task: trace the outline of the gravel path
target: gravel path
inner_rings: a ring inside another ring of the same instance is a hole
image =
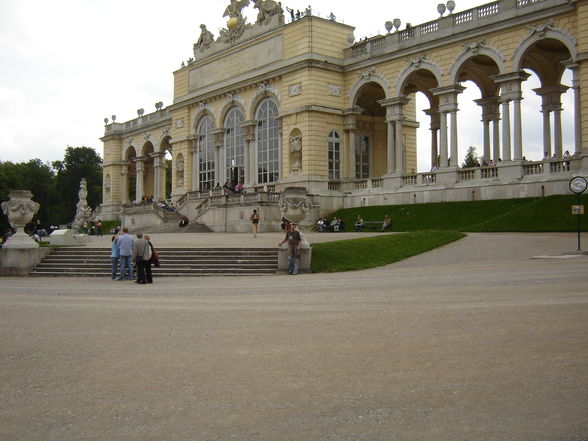
[[[465,239],[390,266],[351,273],[256,277],[216,277],[156,280],[152,287],[92,278],[2,278],[0,292],[0,440],[38,441],[125,440],[158,441],[219,440],[283,441],[322,440],[542,440],[575,441],[588,439],[588,257],[533,259],[539,256],[554,256],[576,247],[574,234],[471,234]]]

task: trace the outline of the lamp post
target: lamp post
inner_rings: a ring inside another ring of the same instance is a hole
[[[588,186],[586,179],[580,176],[577,176],[572,179],[569,184],[570,190],[577,195],[577,205],[572,206],[572,214],[577,216],[577,250],[581,255],[581,217],[584,213],[584,206],[580,204],[580,198],[581,194],[585,191]]]

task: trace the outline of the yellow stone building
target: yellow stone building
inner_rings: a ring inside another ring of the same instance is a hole
[[[149,195],[158,200],[172,199],[179,212],[218,231],[246,231],[251,207],[259,207],[265,219],[278,225],[280,219],[279,200],[287,187],[304,187],[312,206],[306,221],[339,208],[367,205],[523,197],[567,193],[570,178],[588,173],[588,0],[499,0],[462,12],[450,13],[424,24],[399,30],[398,23],[386,22],[387,34],[356,42],[350,26],[312,15],[312,10],[286,19],[280,5],[272,0],[256,0],[257,22],[250,25],[242,15],[243,2],[232,0],[224,12],[230,19],[217,38],[202,25],[202,32],[194,46],[194,56],[174,73],[174,104],[123,123],[107,122],[104,138],[104,180],[102,218],[120,218],[135,225],[153,225],[166,220],[154,205],[134,203]],[[526,162],[522,134],[525,116],[521,113],[522,85],[529,75],[527,69],[537,74],[542,86],[534,90],[542,99],[544,161]],[[480,124],[484,134],[482,166],[466,169],[458,167],[459,127],[463,124]],[[415,95],[419,91],[428,97],[432,142],[428,145],[417,144]],[[480,88],[479,115],[462,117],[457,104],[462,82],[471,80]],[[572,152],[563,147],[561,117],[563,111],[574,113],[574,144]],[[430,152],[431,171],[417,174],[416,159],[420,148]],[[562,109],[561,96],[570,86],[574,92],[574,109]],[[166,195],[166,153],[172,157],[172,191]],[[225,183],[244,185],[244,192],[236,195],[218,188]],[[565,69],[572,71],[573,85],[560,84]]]

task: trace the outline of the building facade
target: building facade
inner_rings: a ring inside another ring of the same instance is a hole
[[[286,19],[280,5],[272,0],[256,0],[257,22],[251,25],[242,17],[243,2],[232,0],[225,11],[230,20],[216,39],[203,25],[191,59],[174,73],[174,104],[123,123],[107,122],[104,138],[104,178],[102,218],[115,218],[138,212],[131,203],[151,194],[156,200],[172,198],[180,212],[220,230],[241,231],[245,222],[244,207],[266,204],[267,218],[279,222],[278,198],[286,187],[305,187],[314,207],[313,216],[352,206],[526,197],[568,193],[568,181],[575,175],[588,175],[588,0],[499,0],[399,31],[397,23],[386,23],[389,34],[354,42],[353,27],[312,15],[311,11]],[[526,161],[522,134],[526,115],[521,114],[522,86],[531,71],[538,75],[542,86],[533,90],[542,99],[544,161]],[[459,126],[479,123],[483,132],[482,166],[466,169],[458,167]],[[415,93],[422,92],[429,100],[430,145],[417,142]],[[480,90],[479,115],[460,115],[458,104],[464,81],[473,81]],[[562,145],[562,112],[570,112],[574,119],[574,146]],[[214,188],[227,182],[244,184],[245,195],[224,195]],[[416,174],[417,150],[430,152],[431,171]],[[561,95],[572,87],[574,108],[563,109]],[[166,153],[171,159],[171,194],[166,194]],[[564,86],[561,79],[566,70],[571,70],[572,84]],[[226,211],[221,220],[214,212],[221,205]],[[227,220],[226,207],[233,209]]]

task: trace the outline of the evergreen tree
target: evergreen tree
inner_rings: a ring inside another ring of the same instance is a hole
[[[470,146],[467,151],[462,167],[465,168],[475,167],[479,165],[479,161],[476,155],[476,149],[474,146]]]

